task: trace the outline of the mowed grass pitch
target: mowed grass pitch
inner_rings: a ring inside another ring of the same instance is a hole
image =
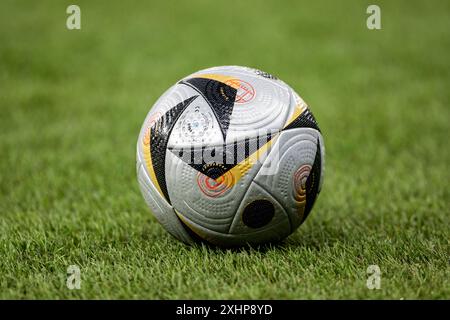
[[[271,299],[342,298],[449,298],[449,179],[449,100],[450,4],[443,2],[377,1],[382,11],[382,31],[370,31],[366,27],[368,1],[324,2],[235,1],[213,2],[203,1],[103,4],[77,0],[82,12],[82,31],[68,31],[65,26],[67,2],[1,1],[0,12],[0,298],[164,298],[267,298]],[[216,65],[240,65],[256,67],[274,74],[293,86],[310,105],[324,134],[326,147],[326,174],[323,188],[311,216],[292,236],[279,245],[239,250],[224,250],[203,246],[185,246],[166,233],[149,212],[139,192],[135,171],[135,149],[138,132],[148,110],[161,93],[180,78],[196,70]],[[380,291],[366,288],[367,266],[377,264],[382,271]],[[81,290],[70,290],[65,286],[69,264],[81,267]]]

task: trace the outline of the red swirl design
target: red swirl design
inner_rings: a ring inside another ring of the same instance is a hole
[[[221,176],[216,179],[213,179],[199,172],[197,176],[197,182],[200,189],[205,195],[209,197],[216,198],[221,196],[229,190],[234,184],[234,177],[231,172],[228,171]]]

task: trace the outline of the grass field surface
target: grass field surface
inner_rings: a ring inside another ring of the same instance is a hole
[[[0,1],[0,298],[42,299],[115,298],[192,298],[335,299],[354,298],[377,299],[450,298],[449,237],[450,198],[449,194],[450,44],[450,3],[445,1],[375,1],[381,8],[382,30],[368,30],[366,25],[368,1],[238,1],[217,2],[201,1],[113,2],[75,1],[81,7],[81,30],[66,29],[68,1]],[[311,214],[299,230],[280,244],[251,249],[227,250],[200,245],[189,247],[173,239],[157,222],[147,208],[137,185],[135,169],[136,140],[146,113],[162,92],[182,77],[197,70],[216,65],[239,65],[255,67],[274,74],[296,89],[313,110],[325,137],[326,167],[324,186]],[[381,289],[372,291],[366,287],[368,265],[378,265],[381,271]],[[81,272],[81,290],[69,290],[66,286],[68,265],[78,265]]]

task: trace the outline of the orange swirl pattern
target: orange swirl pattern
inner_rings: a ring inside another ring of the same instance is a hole
[[[197,182],[200,189],[206,196],[210,197],[215,198],[219,197],[232,188],[235,183],[233,174],[229,171],[216,179],[213,179],[199,172],[197,176]]]
[[[294,187],[293,191],[294,195],[294,199],[298,202],[298,205],[300,210],[299,215],[303,216],[304,209],[306,204],[306,182],[311,170],[311,165],[303,165],[294,173],[293,182]]]

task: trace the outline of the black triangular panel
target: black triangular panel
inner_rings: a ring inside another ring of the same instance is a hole
[[[317,148],[315,157],[313,165],[309,175],[306,181],[306,203],[304,211],[303,220],[304,221],[311,211],[316,198],[319,192],[319,188],[321,175],[321,155],[320,142],[317,138]]]
[[[317,130],[320,132],[317,122],[314,117],[312,113],[307,109],[303,112],[287,126],[282,130],[286,130],[296,128],[305,128],[303,127],[312,128]]]
[[[157,121],[150,129],[150,148],[153,167],[157,181],[166,199],[170,203],[165,176],[165,162],[167,145],[171,133],[178,119],[183,112],[198,95],[196,95],[185,100],[169,110],[160,118]]]
[[[240,141],[219,146],[207,146],[185,149],[173,148],[169,148],[170,151],[186,163],[196,170],[213,179],[216,179],[228,171],[247,158],[272,139],[272,135],[270,133],[253,139],[245,139]],[[215,160],[208,160],[209,155],[211,159]]]
[[[230,117],[232,113],[237,91],[236,89],[224,83],[212,79],[200,78],[192,78],[181,81],[181,83],[190,86],[201,94],[209,104],[215,115],[221,128],[222,134],[225,141],[227,131],[230,123]]]

